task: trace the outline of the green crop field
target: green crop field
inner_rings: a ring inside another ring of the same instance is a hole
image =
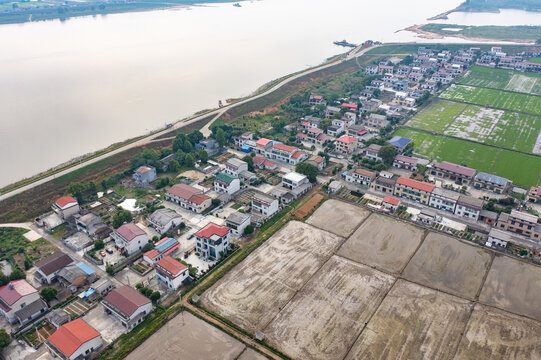
[[[468,106],[465,104],[441,100],[436,100],[416,114],[408,124],[409,126],[439,132],[443,132],[446,127],[455,120],[455,118]]]
[[[491,146],[464,140],[452,138],[441,135],[434,135],[430,133],[409,128],[400,128],[394,134],[413,139],[415,152],[416,154],[440,161],[444,160],[474,168],[478,170],[496,174],[510,179],[517,185],[524,187],[530,187],[538,184],[538,179],[541,173],[541,157],[537,156],[518,153],[508,150],[495,148]]]
[[[541,115],[541,97],[524,94],[505,92],[494,89],[480,88],[461,85],[452,85],[440,95],[441,98],[455,101],[471,103],[483,106],[487,106],[502,109],[532,114]]]
[[[497,70],[492,68],[479,66],[472,66],[465,74],[465,75],[457,80],[457,83],[466,85],[475,86],[486,87],[498,89],[504,89],[511,79],[513,75],[513,71],[509,70]]]

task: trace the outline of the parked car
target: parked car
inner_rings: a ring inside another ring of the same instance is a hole
[[[102,257],[105,257],[106,255],[104,251],[102,250],[100,250],[99,253]]]
[[[109,254],[113,254],[113,250],[109,249],[104,250]]]

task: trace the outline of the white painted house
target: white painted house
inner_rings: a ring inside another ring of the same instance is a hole
[[[211,222],[199,231],[195,233],[196,239],[196,250],[201,258],[212,260],[219,260],[225,253],[228,249],[230,244],[229,237],[230,229],[226,226],[221,226]]]
[[[243,236],[245,228],[250,224],[250,216],[237,212],[230,215],[226,220],[226,224],[231,230],[231,234],[237,238]]]
[[[138,324],[143,321],[145,317],[152,312],[152,304],[150,300],[134,289],[128,286],[122,286],[113,290],[103,299],[102,303],[105,313],[110,315],[122,324],[126,328],[130,330]]]
[[[47,339],[46,344],[50,354],[56,358],[73,360],[78,359],[84,359],[89,357],[93,352],[101,347],[103,343],[100,333],[85,322],[82,318],[78,318],[59,327],[57,331]]]
[[[188,267],[176,260],[169,256],[166,256],[156,263],[155,268],[156,275],[158,280],[162,282],[167,287],[174,290],[178,289],[182,284],[185,279],[189,276],[189,271]]]
[[[214,191],[221,193],[226,193],[230,195],[235,193],[240,190],[240,181],[238,178],[226,173],[219,173],[215,175],[214,184]]]
[[[128,223],[121,226],[112,233],[111,232],[111,237],[115,242],[116,246],[120,248],[122,252],[123,252],[129,255],[133,254],[141,250],[148,242],[148,236],[145,231],[144,231],[136,225],[132,223]]]
[[[306,184],[310,182],[306,176],[296,172],[289,172],[282,177],[282,187],[284,187],[290,189],[294,189],[304,184]]]

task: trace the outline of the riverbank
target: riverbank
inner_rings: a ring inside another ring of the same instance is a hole
[[[508,9],[521,10],[533,12],[541,12],[541,3],[537,3],[537,4],[527,0],[470,0],[464,2],[457,7],[426,19],[430,21],[437,20],[447,20],[449,14],[456,12],[468,12],[475,13],[475,12],[482,13],[498,13],[503,9]]]
[[[28,2],[21,1],[21,7],[16,0],[13,4],[18,5],[8,12],[0,12],[0,24],[11,24],[51,20],[59,19],[63,21],[76,17],[102,15],[131,12],[137,12],[168,8],[177,7],[186,7],[212,3],[223,3],[232,2],[229,0],[169,0],[165,1],[153,0],[138,0],[127,2],[118,1],[114,2],[107,2],[91,0],[87,2],[53,2],[40,6],[27,6]]]
[[[541,27],[503,26],[467,26],[440,24],[422,24],[411,26],[403,30],[415,33],[421,38],[426,39],[443,39],[447,37],[453,37],[475,42],[508,42],[524,44],[534,44],[537,39],[541,38]],[[538,31],[540,36],[536,39],[519,28],[534,28]],[[457,31],[443,29],[454,29],[461,29]]]

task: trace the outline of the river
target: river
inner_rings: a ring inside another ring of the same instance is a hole
[[[369,39],[383,41],[413,41],[417,39],[411,32],[394,32],[412,25],[426,22],[426,18],[457,6],[462,0],[361,1],[357,0],[265,0],[242,3],[241,8],[233,7],[231,3],[109,15],[0,26],[0,154],[2,165],[0,172],[0,186],[33,175],[76,157],[158,128],[203,109],[216,107],[219,100],[247,95],[268,81],[319,63],[345,50],[332,44],[335,39],[359,42]]]

